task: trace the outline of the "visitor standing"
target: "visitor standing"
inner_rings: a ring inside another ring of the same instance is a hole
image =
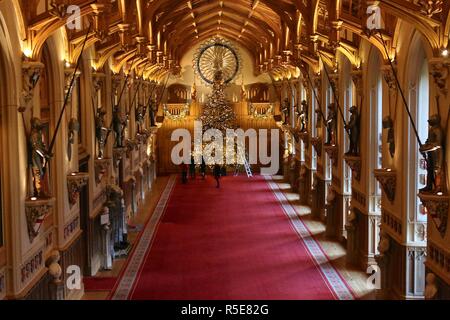
[[[216,188],[220,188],[220,182],[221,172],[222,170],[220,165],[219,164],[215,164],[214,169],[214,178],[215,178],[217,185],[216,183]]]
[[[188,168],[187,164],[185,164],[184,162],[180,165],[181,167],[182,183],[185,184],[188,182]]]
[[[190,167],[189,165],[190,177],[191,179],[195,179],[196,175],[196,166],[195,161],[193,155],[191,158]]]
[[[205,180],[206,176],[206,164],[204,159],[202,156],[201,171],[202,179]]]

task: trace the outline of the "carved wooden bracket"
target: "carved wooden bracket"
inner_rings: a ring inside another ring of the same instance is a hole
[[[344,159],[347,164],[351,169],[354,176],[357,181],[360,181],[361,177],[361,167],[362,161],[360,156],[356,156],[346,155],[345,154]]]
[[[333,166],[337,166],[338,162],[337,163],[338,158],[338,154],[339,150],[338,151],[338,146],[334,144],[325,144],[324,147],[325,152],[327,153],[330,158],[332,162]]]
[[[122,76],[116,74],[112,76],[112,93],[118,96],[119,95],[119,91],[121,87],[122,81]]]
[[[103,86],[106,75],[103,73],[96,72],[92,73],[92,80],[94,92],[98,93]]]
[[[351,74],[353,82],[355,86],[357,95],[360,97],[363,95],[363,77],[362,70],[360,69],[354,69]]]
[[[335,72],[334,72],[330,74],[330,85],[334,88],[335,92],[339,92],[339,74]]]
[[[375,169],[374,171],[374,175],[377,180],[380,184],[389,201],[392,203],[394,202],[396,193],[396,171],[391,169]]]
[[[143,132],[137,133],[136,134],[135,141],[139,144],[144,145],[142,144],[146,144],[150,136],[150,133],[146,130],[141,131]]]
[[[450,63],[447,59],[438,58],[436,59],[431,59],[430,61],[431,69],[430,73],[434,80],[435,85],[438,92],[444,96],[447,96],[448,93],[447,82],[450,70]]]
[[[421,192],[418,196],[425,207],[430,218],[431,217],[434,223],[442,238],[444,238],[446,233],[448,220],[449,200],[450,200],[449,196],[441,193],[434,194]]]
[[[381,69],[383,76],[384,79],[391,93],[399,91],[398,90],[397,82],[396,82],[394,74],[390,65],[383,65],[381,68]]]
[[[124,157],[124,156],[127,152],[127,148],[121,147],[119,148],[113,148],[113,160],[116,168],[118,166],[118,162],[120,162]]]
[[[40,78],[41,74],[45,67],[43,63],[34,61],[27,60],[23,62],[22,67],[22,96],[25,106],[28,106],[33,99],[34,95],[34,90]]]
[[[319,137],[312,137],[311,139],[311,143],[318,156],[321,157],[322,153],[322,139]]]
[[[64,90],[65,94],[69,93],[69,104],[72,98],[72,93],[74,86],[70,87],[75,68],[71,67],[65,67],[64,71],[65,77],[65,85]],[[78,79],[81,74],[81,71],[77,70],[77,71],[75,74],[75,81]],[[70,88],[70,93],[69,91]]]
[[[78,173],[73,173],[67,176],[67,181],[68,195],[69,203],[71,207],[75,205],[77,202],[82,188],[88,183],[89,179],[89,174],[84,172],[76,172]]]
[[[421,14],[427,16],[428,18],[432,18],[433,16],[442,12],[443,10],[443,1],[441,0],[419,0],[417,5],[420,5],[420,10]]]
[[[126,149],[126,153],[128,157],[130,155],[132,151],[137,150],[138,150],[139,144],[140,143],[136,140],[131,139],[127,139],[125,143]]]
[[[39,233],[42,224],[52,208],[55,202],[55,198],[37,198],[33,197],[25,200],[25,211],[28,231],[30,243],[32,243]]]
[[[97,185],[100,184],[101,181],[103,177],[107,172],[107,171],[111,164],[111,159],[107,158],[102,158],[104,159],[95,159],[94,163],[95,175],[95,180]]]
[[[304,143],[306,148],[308,148],[309,147],[310,137],[309,133],[305,131],[303,132],[301,132],[298,134],[301,141],[302,140]]]

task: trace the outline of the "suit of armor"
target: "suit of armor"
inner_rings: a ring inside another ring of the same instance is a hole
[[[336,107],[334,103],[329,105],[327,118],[326,123],[327,121],[327,140],[326,144],[333,144],[335,141],[337,121]]]
[[[351,115],[349,123],[346,125],[346,129],[349,131],[350,145],[349,151],[346,154],[357,155],[359,154],[359,144],[360,126],[359,128],[360,122],[360,116],[358,110],[356,106],[351,106],[350,111]]]
[[[104,149],[106,141],[106,137],[108,133],[109,129],[105,127],[105,120],[104,118],[106,114],[106,112],[104,109],[100,109],[97,114],[95,119],[96,131],[96,137],[98,145],[98,158],[103,158],[104,154]]]
[[[29,160],[32,171],[33,178],[34,196],[42,195],[47,192],[43,186],[45,185],[44,181],[45,173],[45,168],[47,164],[48,159],[50,159],[50,156],[47,151],[47,148],[43,140],[43,135],[42,130],[44,127],[41,122],[40,118],[33,118],[31,121],[31,130],[29,138]]]

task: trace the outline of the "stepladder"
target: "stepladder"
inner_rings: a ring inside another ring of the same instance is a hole
[[[248,178],[253,177],[253,174],[249,163],[247,159],[245,157],[242,162],[241,160],[241,164],[237,164],[236,167],[235,172],[235,176],[239,175],[240,171],[241,173],[242,168],[244,169],[247,175]]]

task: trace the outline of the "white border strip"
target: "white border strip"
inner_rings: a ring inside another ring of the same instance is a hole
[[[158,224],[165,210],[168,201],[176,181],[176,177],[174,175],[170,177],[168,182],[155,209],[153,214],[146,226],[133,254],[128,262],[128,264],[116,290],[110,300],[127,300],[131,292],[132,288],[144,259],[153,239]]]
[[[311,235],[309,231],[292,206],[284,194],[279,188],[278,184],[273,180],[271,176],[264,176],[266,180],[293,226],[299,236],[314,259],[336,296],[340,300],[354,300],[355,298],[340,276],[338,272],[331,264],[329,260],[322,250],[320,246],[317,242]]]

